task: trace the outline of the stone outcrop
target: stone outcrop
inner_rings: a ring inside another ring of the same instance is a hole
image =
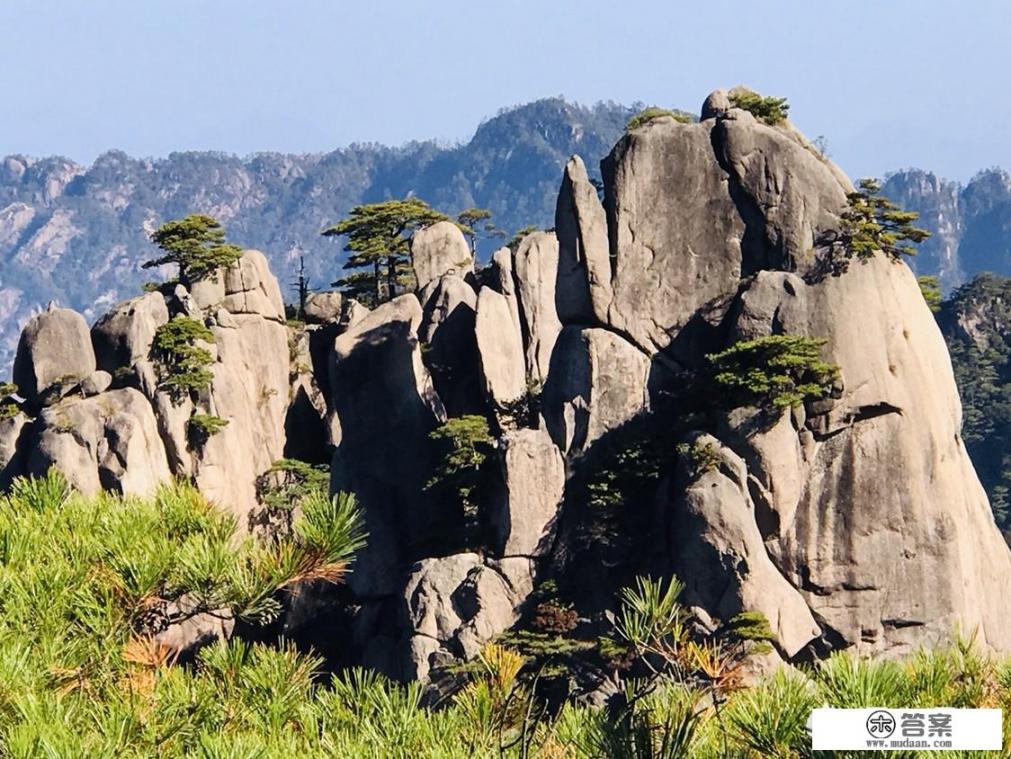
[[[609,256],[607,219],[594,186],[590,183],[584,163],[579,156],[573,156],[566,165],[556,208],[555,225],[559,246],[559,259],[555,292],[557,314],[562,323],[588,325],[607,323],[607,312],[612,297],[611,286],[611,264]]]
[[[340,292],[320,292],[309,294],[306,299],[304,311],[306,322],[313,324],[324,324],[338,321],[343,310],[344,298]]]
[[[805,268],[814,262],[814,241],[837,224],[847,191],[825,158],[803,147],[785,131],[759,123],[751,114],[734,107],[721,116],[695,124],[681,124],[671,120],[657,120],[625,136],[604,162],[610,251],[615,263],[607,325],[628,335],[638,346],[651,352],[668,348],[676,339],[685,340],[684,327],[710,304],[732,294],[739,279],[765,268]]]
[[[676,490],[678,495],[670,535],[675,574],[686,579],[686,602],[703,608],[712,615],[727,621],[743,611],[761,611],[769,621],[779,649],[788,657],[794,656],[821,633],[801,593],[780,574],[767,553],[755,516],[755,508],[749,495],[748,472],[743,460],[708,434],[692,438],[692,445],[711,446],[721,462],[708,471],[690,473],[688,465],[683,464]]]
[[[212,367],[214,378],[207,399],[207,410],[229,423],[206,442],[194,463],[194,474],[198,487],[213,499],[230,506],[240,514],[245,514],[256,505],[254,484],[257,476],[283,456],[289,392],[288,335],[287,328],[272,317],[277,313],[267,300],[262,300],[268,316],[251,313],[233,314],[226,327],[220,320],[212,329],[219,358]],[[242,307],[247,307],[256,300],[251,297]],[[249,290],[245,295],[250,296],[258,290]]]
[[[32,318],[23,330],[13,368],[13,379],[23,397],[30,402],[37,401],[42,393],[56,383],[67,379],[79,381],[96,369],[95,355],[86,323],[81,315],[68,309],[56,308],[41,313]]]
[[[446,274],[455,274],[461,277],[466,277],[473,273],[474,263],[473,256],[465,238],[457,225],[450,221],[440,221],[418,231],[413,235],[411,243],[411,259],[417,287],[421,289],[431,282]]]
[[[783,428],[750,436],[742,450],[770,498],[771,532],[765,536],[771,555],[833,636],[871,650],[901,650],[946,638],[958,622],[966,629],[978,627],[982,639],[1002,650],[1011,643],[1001,622],[1000,578],[1011,572],[1011,562],[960,439],[961,410],[945,344],[908,268],[879,257],[835,277],[810,285],[778,272],[762,272],[741,296],[735,332],[743,338],[768,334],[774,329],[827,338],[826,358],[841,366],[844,392],[826,408],[810,408],[801,431],[788,436]],[[862,318],[839,318],[846,313],[861,314]]]
[[[788,123],[766,126],[718,91],[707,98],[699,124],[660,118],[627,132],[603,164],[604,204],[577,157],[566,164],[556,209],[556,231],[535,233],[493,255],[491,267],[475,275],[468,245],[457,227],[446,221],[415,233],[411,251],[418,288],[370,311],[338,293],[317,293],[308,300],[305,326],[287,327],[279,286],[256,251],[199,285],[166,287],[114,307],[89,333],[81,316],[57,309],[35,317],[23,335],[15,377],[28,403],[0,426],[0,486],[16,472],[40,473],[55,464],[81,489],[144,493],[173,476],[191,477],[203,491],[241,516],[257,507],[254,478],[284,454],[331,463],[331,489],[356,495],[369,536],[345,588],[328,597],[317,587],[303,587],[281,629],[305,629],[327,608],[314,638],[341,641],[345,658],[399,677],[429,680],[528,618],[546,579],[569,589],[579,635],[606,635],[622,588],[644,574],[683,579],[686,602],[713,624],[756,610],[768,618],[780,659],[797,661],[845,647],[886,655],[942,641],[959,625],[993,648],[1011,652],[1010,552],[999,533],[962,442],[960,405],[945,345],[908,267],[879,255],[827,274],[822,239],[838,226],[850,181]],[[740,341],[783,334],[825,339],[822,358],[840,366],[840,378],[823,397],[789,409],[733,407],[705,384],[707,357]],[[150,345],[158,328],[181,313],[202,321],[213,333],[211,386],[182,398],[168,396]],[[450,442],[430,434],[448,419],[482,416],[493,440],[475,442],[477,486],[467,492],[440,481]],[[187,427],[194,413],[217,415],[228,425],[199,445]]]
[[[513,260],[523,332],[526,338],[526,357],[527,375],[532,381],[540,383],[546,379],[553,349],[561,327],[555,307],[556,278],[559,266],[559,248],[557,239],[553,233],[534,232],[523,239],[517,247]]]
[[[500,498],[492,502],[490,520],[494,536],[492,547],[498,556],[543,556],[550,550],[565,486],[565,467],[562,457],[545,430],[521,429],[508,432],[500,439],[500,455],[503,486]]]
[[[571,325],[563,330],[552,357],[552,363],[543,395],[544,416],[555,443],[565,452],[577,452],[586,448],[606,433],[619,427],[647,408],[650,361],[644,353],[614,333],[600,328],[581,329]]]
[[[514,320],[507,297],[488,287],[483,287],[479,293],[475,326],[477,343],[487,397],[494,405],[505,405],[521,397],[527,390],[526,367],[522,337]]]
[[[111,372],[122,367],[130,367],[139,361],[148,360],[153,339],[158,328],[169,321],[169,312],[163,295],[157,290],[119,304],[99,319],[92,328],[91,335],[99,368]]]
[[[494,277],[493,289],[505,297],[517,334],[522,334],[522,329],[519,311],[519,303],[514,272],[513,257],[512,251],[507,246],[496,251],[492,257],[492,266]]]
[[[436,391],[450,416],[461,416],[471,413],[480,413],[484,406],[484,394],[475,328],[476,320],[477,295],[472,287],[457,274],[446,274],[436,280],[432,280],[419,293],[423,309],[423,317],[419,333],[422,343],[427,346],[426,363],[431,372]]]
[[[279,287],[260,252],[247,251],[234,266],[219,271],[201,282],[156,290],[122,303],[97,320],[90,333],[81,315],[59,308],[38,315],[24,331],[15,375],[29,409],[47,405],[18,435],[22,470],[36,475],[55,465],[80,490],[92,493],[100,487],[128,493],[148,493],[174,476],[191,477],[207,496],[243,515],[256,505],[254,483],[257,476],[283,455],[286,439],[285,422],[289,404],[289,345]],[[180,313],[209,325],[215,341],[206,345],[211,357],[212,385],[196,397],[172,397],[162,388],[163,372],[151,353],[156,331]],[[218,416],[227,424],[200,446],[194,446],[188,423],[194,412]]]
[[[0,420],[0,489],[6,488],[15,477],[23,474],[23,460],[27,454],[26,445],[22,438],[22,434],[25,430],[27,418],[23,413],[19,413],[6,419]]]
[[[220,271],[214,271],[204,278],[195,282],[186,282],[187,295],[194,307],[200,311],[205,311],[216,309],[222,304],[225,298],[225,278]]]
[[[716,90],[708,95],[704,101],[701,110],[701,120],[706,120],[723,116],[730,110],[732,106],[729,93],[724,90]]]
[[[399,569],[437,525],[435,504],[430,504],[423,491],[433,467],[429,433],[445,419],[445,412],[422,360],[417,334],[424,313],[415,295],[405,294],[379,307],[335,340],[329,378],[331,400],[338,413],[343,434],[332,464],[333,488],[356,493],[363,509],[370,543],[358,556],[350,584],[357,594],[382,595],[395,592]]]
[[[808,269],[815,262],[814,247],[824,232],[837,226],[839,214],[846,204],[846,192],[852,189],[820,154],[795,139],[792,133],[761,124],[749,112],[733,109],[716,121],[713,134],[719,165],[729,173],[729,191],[747,228],[742,245],[742,268],[745,273],[767,268]]]
[[[529,559],[519,558],[483,562],[477,554],[465,553],[423,560],[413,567],[404,592],[404,627],[411,631],[403,673],[410,679],[426,680],[433,666],[450,664],[456,660],[473,658],[495,635],[507,629],[516,621],[520,605],[533,588],[533,576]]]
[[[231,314],[252,315],[267,319],[283,322],[285,318],[284,306],[277,280],[270,271],[266,257],[259,251],[247,250],[236,264],[225,269],[223,286],[224,292],[223,305]]]
[[[157,486],[171,479],[164,447],[160,439],[154,415],[148,402],[140,392],[126,387],[81,400],[69,399],[47,408],[40,415],[26,468],[28,474],[41,475],[54,465],[64,472],[71,484],[80,491],[89,494],[105,489],[127,494],[150,495]]]

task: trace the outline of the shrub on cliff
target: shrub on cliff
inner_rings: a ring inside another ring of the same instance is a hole
[[[881,193],[881,184],[878,180],[866,178],[860,180],[858,190],[847,195],[848,205],[841,218],[841,225],[835,245],[842,248],[848,256],[866,259],[879,250],[894,260],[916,255],[916,250],[912,244],[919,244],[930,236],[929,232],[911,225],[919,216],[914,212],[904,211]]]
[[[931,312],[936,313],[940,310],[943,299],[939,276],[931,275],[923,275],[916,278],[921,292]]]
[[[330,477],[328,467],[321,465],[313,465],[299,460],[286,458],[278,460],[264,473],[257,478],[256,483],[257,500],[269,508],[290,510],[299,505],[312,494],[318,492],[327,493]]]
[[[494,439],[490,433],[488,422],[483,416],[467,415],[462,417],[450,419],[444,424],[429,434],[430,439],[442,445],[443,450],[437,469],[426,485],[426,489],[447,488],[458,498],[465,513],[473,517],[477,508],[477,493],[482,483],[484,466],[489,455],[493,453]]]
[[[344,250],[350,254],[342,268],[358,270],[333,283],[349,296],[357,299],[371,307],[390,300],[402,292],[411,277],[409,259],[411,234],[418,229],[448,219],[446,215],[429,207],[421,198],[412,197],[400,200],[393,200],[356,206],[345,219],[323,231],[323,236],[343,236],[346,240]]]
[[[202,448],[212,436],[218,433],[226,427],[229,422],[215,415],[194,413],[187,422],[187,433],[190,446],[194,448]]]
[[[17,395],[18,389],[14,383],[0,382],[0,421],[14,417],[20,412],[20,405],[13,396]]]
[[[632,131],[656,119],[669,116],[680,123],[692,123],[691,116],[668,109],[657,107],[648,107],[630,118],[626,126],[626,131]]]
[[[815,242],[826,251],[808,275],[809,279],[818,280],[828,275],[839,275],[847,271],[852,260],[867,261],[880,251],[893,261],[900,261],[903,257],[916,255],[915,246],[930,237],[930,232],[912,225],[918,217],[917,213],[903,210],[881,193],[881,184],[878,180],[866,178],[859,181],[857,190],[847,194],[847,205],[841,213],[838,228],[824,231]],[[933,292],[929,282],[919,284],[933,311],[939,293]]]
[[[197,341],[214,344],[214,334],[200,321],[186,316],[177,316],[157,329],[152,344],[152,353],[159,371],[161,386],[177,401],[210,387],[214,375],[209,368],[213,361],[212,355],[208,349],[198,345]]]
[[[819,355],[827,340],[791,335],[773,335],[737,343],[722,352],[708,355],[709,373],[724,405],[783,409],[828,396],[840,376],[839,367],[823,361]]]
[[[750,112],[759,120],[768,125],[773,126],[783,122],[787,117],[789,106],[786,98],[770,96],[763,96],[753,91],[743,88],[732,90],[729,96],[730,101],[733,106]]]
[[[456,216],[456,224],[468,239],[472,254],[477,260],[477,242],[480,237],[489,239],[502,238],[507,235],[506,231],[496,226],[491,220],[493,215],[490,210],[483,208],[469,207]]]

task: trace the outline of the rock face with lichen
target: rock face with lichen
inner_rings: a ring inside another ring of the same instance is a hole
[[[311,297],[305,326],[286,326],[279,290],[262,254],[251,252],[199,288],[166,287],[115,307],[88,335],[79,316],[63,310],[41,314],[24,333],[18,364],[24,407],[0,429],[0,467],[5,478],[57,466],[80,488],[145,492],[171,476],[191,476],[206,493],[243,516],[258,509],[255,478],[284,454],[331,463],[331,489],[355,493],[370,537],[344,590],[303,589],[286,610],[285,634],[339,646],[343,663],[362,663],[398,678],[437,681],[502,634],[545,635],[543,607],[573,609],[561,634],[583,643],[607,633],[621,587],[646,574],[684,580],[686,602],[714,621],[759,611],[769,620],[778,657],[793,662],[847,647],[889,655],[975,628],[982,643],[1008,652],[1011,560],[960,437],[961,409],[945,344],[908,267],[881,254],[826,274],[823,240],[840,225],[850,181],[787,122],[770,127],[717,91],[709,97],[697,124],[659,117],[628,132],[603,162],[603,202],[577,156],[564,167],[553,232],[535,232],[496,253],[489,268],[477,273],[459,229],[445,222],[416,233],[411,249],[418,286],[370,312],[332,292]],[[823,358],[841,371],[828,396],[781,409],[716,403],[696,391],[710,356],[742,341],[776,335],[824,339]],[[179,401],[168,394],[151,344],[158,329],[180,313],[204,322],[213,337],[210,387]],[[451,437],[432,433],[457,421],[488,434],[474,445],[466,488],[439,467],[453,453]],[[213,414],[228,424],[199,444],[189,435],[193,414]],[[576,688],[594,689],[604,676],[588,666]]]

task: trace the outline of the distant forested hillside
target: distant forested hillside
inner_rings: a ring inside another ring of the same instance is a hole
[[[943,303],[937,317],[951,354],[953,366],[963,405],[963,438],[980,479],[988,494],[998,523],[1005,530],[1011,529],[1011,279],[990,274],[984,274],[958,288],[950,299]]]
[[[583,156],[592,173],[620,135],[630,116],[641,107],[604,103],[585,108],[555,97],[504,111],[480,125],[468,143],[447,147],[428,140],[393,148],[372,144],[352,146],[321,155],[260,154],[244,158],[218,153],[174,153],[164,159],[136,159],[117,151],[106,152],[89,168],[59,157],[38,160],[16,155],[0,160],[0,365],[6,375],[21,326],[33,310],[52,300],[95,318],[106,306],[138,291],[142,283],[155,275],[139,266],[153,251],[147,237],[163,221],[193,212],[206,212],[222,220],[234,242],[265,251],[284,286],[293,280],[302,253],[314,288],[325,288],[338,276],[343,256],[339,242],[319,236],[322,229],[342,217],[354,204],[414,194],[449,214],[474,205],[492,209],[495,224],[510,233],[526,225],[551,226],[563,165],[574,152]],[[496,241],[483,241],[481,250],[487,255]]]
[[[1011,276],[1011,174],[999,168],[992,168],[980,172],[965,185],[945,180],[928,171],[910,169],[890,174],[884,184],[885,193],[904,207],[920,213],[920,225],[934,233],[920,248],[920,252],[910,263],[918,274],[937,274],[946,293],[981,272],[993,272]]]
[[[31,313],[51,301],[82,311],[90,320],[113,303],[137,292],[144,281],[157,275],[140,267],[153,251],[147,236],[163,221],[193,212],[206,212],[222,220],[235,243],[264,250],[286,289],[294,279],[302,254],[313,288],[324,289],[338,276],[343,256],[339,242],[319,236],[322,229],[344,215],[354,204],[414,194],[449,214],[474,205],[492,209],[496,225],[510,233],[527,225],[550,227],[564,162],[573,152],[582,155],[593,177],[598,174],[598,163],[622,133],[628,118],[642,107],[604,102],[588,108],[554,97],[506,110],[481,124],[468,142],[450,147],[426,140],[394,148],[374,144],[354,145],[325,154],[299,155],[267,153],[241,158],[229,154],[180,152],[158,159],[136,159],[116,150],[103,154],[89,168],[60,157],[34,159],[14,154],[0,161],[0,375],[7,375],[21,327]],[[904,205],[921,213],[923,226],[935,233],[912,264],[918,273],[939,273],[946,292],[982,270],[1011,274],[1011,175],[994,168],[980,174],[964,187],[917,169],[890,174],[884,190]],[[500,240],[483,240],[480,251],[486,256]]]

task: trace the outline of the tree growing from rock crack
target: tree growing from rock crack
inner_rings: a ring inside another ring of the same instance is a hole
[[[224,228],[215,218],[201,214],[192,214],[183,218],[167,222],[151,235],[151,241],[163,251],[165,255],[145,262],[142,268],[148,268],[177,263],[181,280],[190,283],[204,279],[218,268],[231,265],[241,257],[243,249],[226,241]]]
[[[449,218],[417,197],[355,206],[346,219],[322,231],[324,236],[344,236],[346,240],[345,249],[350,255],[343,268],[357,270],[333,283],[345,293],[373,307],[396,296],[410,278],[409,264],[410,236],[418,229]]]
[[[916,212],[904,211],[882,194],[880,180],[866,178],[859,181],[859,190],[847,195],[849,205],[842,215],[842,222],[838,242],[851,256],[866,259],[879,250],[895,260],[916,254],[916,249],[909,243],[918,244],[930,237],[930,232],[911,225],[919,218]]]
[[[834,385],[840,378],[840,367],[824,361],[820,358],[821,349],[826,343],[826,339],[792,335],[771,335],[737,343],[718,353],[706,355],[713,386],[719,391],[722,404],[733,406],[754,406],[779,410],[799,405],[809,400],[816,400],[830,395]]]
[[[865,178],[858,183],[859,189],[847,194],[848,206],[841,212],[839,228],[826,231],[815,242],[827,250],[810,275],[815,279],[828,275],[839,275],[847,271],[852,260],[868,261],[878,250],[894,261],[899,261],[904,256],[916,256],[915,246],[930,237],[930,232],[912,225],[918,217],[918,213],[903,210],[881,193],[881,184],[877,179]]]

